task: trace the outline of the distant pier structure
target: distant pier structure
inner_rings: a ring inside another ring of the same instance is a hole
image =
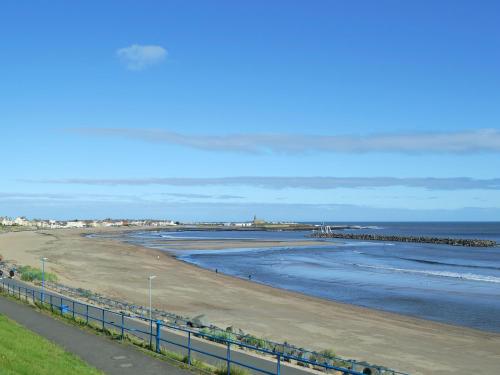
[[[322,225],[319,229],[313,230],[309,237],[316,238],[330,238],[347,239],[369,241],[387,241],[396,242],[419,243],[441,244],[454,246],[477,247],[493,247],[498,246],[497,241],[479,239],[457,238],[428,237],[424,236],[409,236],[387,235],[360,233],[349,233],[334,231],[331,226]],[[332,227],[336,229],[340,228]]]

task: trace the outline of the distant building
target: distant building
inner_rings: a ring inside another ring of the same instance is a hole
[[[27,226],[31,225],[30,221],[24,217],[16,217],[18,218],[14,219],[14,224],[12,225]]]
[[[255,214],[252,222],[252,223],[254,226],[257,225],[262,225],[266,224],[266,221],[264,220],[258,219]]]
[[[1,217],[0,220],[0,225],[6,226],[10,226],[14,225],[14,221],[12,219],[5,217]]]
[[[82,221],[67,221],[65,227],[68,228],[83,228],[85,227],[85,223]]]

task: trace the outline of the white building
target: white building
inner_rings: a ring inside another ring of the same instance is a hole
[[[68,228],[83,228],[85,227],[85,223],[82,221],[67,221],[65,227]]]
[[[24,226],[28,226],[31,225],[30,221],[28,220],[24,217],[17,217],[14,221],[14,225]]]
[[[0,225],[7,226],[12,226],[14,223],[15,222],[11,219],[6,217],[1,217],[0,220]]]

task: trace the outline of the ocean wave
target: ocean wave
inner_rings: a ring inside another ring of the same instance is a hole
[[[485,275],[481,275],[470,273],[460,273],[444,271],[419,270],[390,267],[377,266],[371,265],[355,264],[355,266],[362,268],[366,268],[384,270],[395,272],[418,274],[429,276],[443,277],[450,278],[472,281],[476,281],[494,283],[500,283],[500,277],[491,276]]]
[[[473,265],[472,265],[453,263],[442,262],[429,260],[412,258],[399,257],[399,259],[404,260],[420,263],[427,264],[437,265],[441,265],[453,267],[467,268],[486,269],[496,270],[500,270],[500,267],[491,266]]]

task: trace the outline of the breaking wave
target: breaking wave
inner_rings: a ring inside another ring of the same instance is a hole
[[[491,276],[485,275],[481,275],[470,273],[461,273],[445,271],[418,270],[398,268],[369,265],[355,264],[355,266],[362,268],[366,268],[384,270],[395,272],[418,274],[430,276],[442,277],[465,280],[474,281],[486,282],[493,283],[500,283],[500,277]]]

